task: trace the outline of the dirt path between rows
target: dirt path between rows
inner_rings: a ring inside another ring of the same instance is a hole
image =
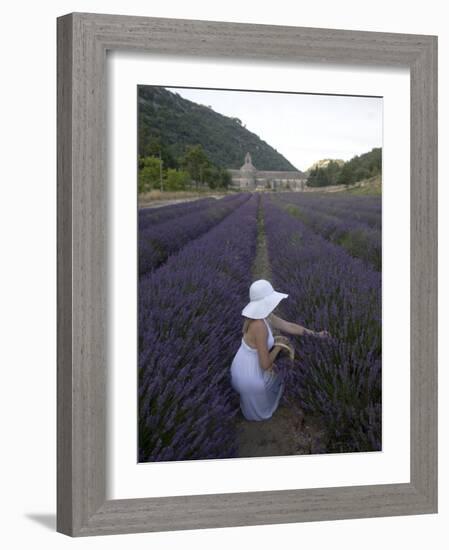
[[[284,456],[321,453],[325,450],[326,431],[321,419],[305,415],[303,411],[295,405],[288,402],[284,394],[278,408],[270,419],[262,421],[250,421],[246,420],[240,410],[237,420],[238,457]],[[271,281],[271,271],[265,235],[262,204],[260,203],[258,213],[258,227],[257,250],[252,272],[254,280],[263,278]]]

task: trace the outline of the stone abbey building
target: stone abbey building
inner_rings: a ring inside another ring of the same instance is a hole
[[[303,191],[306,185],[307,176],[302,172],[298,171],[263,171],[259,170],[253,165],[250,153],[248,152],[245,157],[245,162],[239,170],[233,169],[227,170],[231,173],[232,179],[232,186],[244,190],[269,189],[284,190]]]

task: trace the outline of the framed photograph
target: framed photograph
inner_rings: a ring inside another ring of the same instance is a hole
[[[437,38],[432,36],[76,13],[58,18],[58,531],[73,536],[222,527],[429,513],[437,512]]]

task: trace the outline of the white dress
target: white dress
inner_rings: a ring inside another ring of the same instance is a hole
[[[280,378],[280,376],[272,371],[262,369],[260,365],[257,350],[247,345],[242,337],[241,345],[236,354],[231,365],[231,382],[233,387],[240,395],[240,406],[243,414],[247,420],[254,420],[258,421],[268,419],[271,417],[277,408],[284,389],[284,384]],[[274,340],[272,332],[268,322],[264,319],[268,331],[267,346],[270,351],[274,343]]]

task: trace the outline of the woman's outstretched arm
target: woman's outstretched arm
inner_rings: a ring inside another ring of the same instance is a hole
[[[323,331],[317,332],[295,323],[289,322],[273,314],[269,315],[269,319],[273,327],[283,332],[293,335],[302,335],[306,334],[320,336],[328,336],[327,331]]]

